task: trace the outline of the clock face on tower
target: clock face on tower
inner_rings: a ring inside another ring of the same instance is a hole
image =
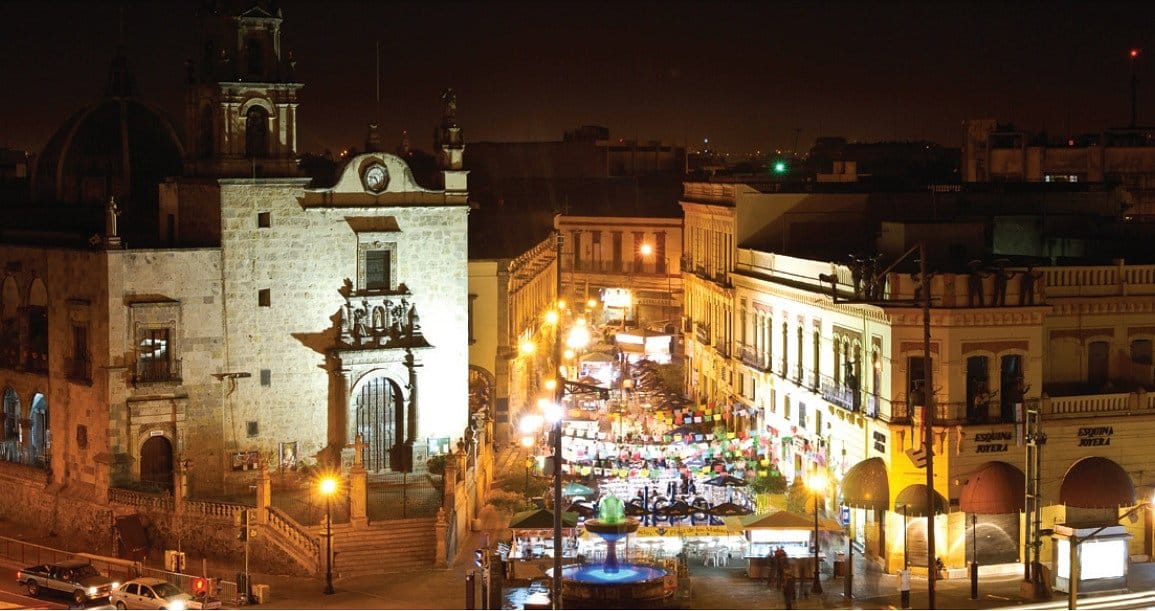
[[[387,188],[389,181],[389,177],[387,169],[382,164],[372,164],[365,169],[363,175],[364,184],[367,190],[378,194]]]

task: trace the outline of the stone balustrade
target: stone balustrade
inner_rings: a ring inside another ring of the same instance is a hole
[[[303,527],[290,517],[274,507],[270,506],[267,510],[268,519],[265,526],[288,543],[292,549],[299,550],[300,554],[309,558],[311,564],[315,571],[321,564],[321,546],[318,540],[309,533]]]

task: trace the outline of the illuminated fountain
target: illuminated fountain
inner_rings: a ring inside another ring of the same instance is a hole
[[[650,608],[659,606],[665,598],[664,578],[667,572],[663,569],[647,565],[618,561],[616,543],[638,529],[639,521],[625,517],[623,502],[615,496],[609,496],[601,500],[597,519],[585,521],[585,529],[601,537],[606,543],[606,554],[604,562],[563,567],[562,578],[562,593],[563,605],[567,608]]]

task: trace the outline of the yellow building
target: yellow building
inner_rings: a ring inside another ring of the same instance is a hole
[[[1037,548],[1041,562],[1052,560],[1052,542],[1038,533],[1062,524],[1109,524],[1151,492],[1150,460],[1144,457],[1144,440],[1155,418],[1147,393],[1153,384],[1151,347],[1155,332],[1155,267],[1124,264],[1080,267],[1000,264],[997,269],[961,271],[936,254],[982,248],[968,240],[968,224],[883,222],[877,246],[887,254],[870,260],[849,257],[852,225],[859,235],[870,234],[866,220],[877,202],[865,193],[791,194],[760,191],[756,185],[687,183],[681,203],[685,212],[685,319],[688,386],[700,401],[743,404],[761,412],[759,426],[776,438],[774,457],[788,479],[824,468],[838,485],[828,510],[847,505],[852,536],[884,561],[887,570],[926,566],[929,558],[941,557],[949,568],[962,568],[976,556],[983,573],[1023,571]],[[936,498],[935,554],[927,554],[926,515],[928,506],[924,410],[928,402],[934,407],[930,433]],[[1133,535],[1128,552],[1139,557],[1152,554],[1150,519],[1124,525]],[[930,296],[929,325],[924,326],[917,243],[926,243]]]

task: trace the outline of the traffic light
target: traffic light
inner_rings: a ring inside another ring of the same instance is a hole
[[[235,516],[234,523],[239,526],[238,535],[238,541],[248,541],[249,535],[249,519],[248,510],[244,509]]]
[[[204,596],[207,592],[208,586],[207,579],[203,577],[194,577],[192,581],[192,589],[194,594],[198,596]]]
[[[789,165],[785,159],[774,159],[771,164],[771,170],[774,174],[779,175],[783,175],[789,172]]]

